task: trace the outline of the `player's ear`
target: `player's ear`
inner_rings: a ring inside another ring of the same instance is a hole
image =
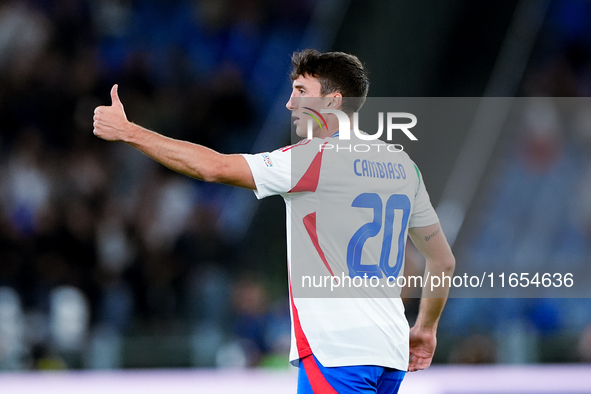
[[[327,108],[332,109],[340,109],[342,106],[342,101],[343,97],[341,93],[339,92],[333,92],[326,97],[328,97]]]

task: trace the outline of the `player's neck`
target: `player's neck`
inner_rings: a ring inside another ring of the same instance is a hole
[[[339,123],[338,119],[334,116],[332,116],[327,118],[327,128],[322,129],[318,137],[323,138],[332,137],[335,133],[339,132]],[[352,120],[349,116],[350,124],[352,124]]]

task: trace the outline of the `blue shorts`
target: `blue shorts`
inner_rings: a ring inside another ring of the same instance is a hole
[[[405,371],[377,366],[373,366],[363,365],[359,366],[325,367],[318,361],[314,355],[311,355],[300,359],[298,377],[298,394],[337,394],[360,393],[396,394],[405,375]]]

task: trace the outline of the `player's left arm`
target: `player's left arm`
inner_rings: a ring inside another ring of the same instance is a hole
[[[448,282],[442,280],[439,286],[431,289],[430,283],[424,285],[417,321],[410,331],[410,359],[408,368],[410,372],[427,368],[431,364],[436,346],[436,333],[439,320],[447,299],[449,290]],[[426,259],[425,276],[434,277],[451,276],[455,268],[455,259],[439,223],[430,226],[413,228],[409,229],[409,235],[417,248]]]
[[[114,85],[111,91],[112,106],[100,106],[95,109],[93,126],[95,135],[108,141],[123,141],[136,148],[150,157],[171,169],[186,175],[209,182],[222,183],[256,190],[256,185],[248,164],[246,160],[242,155],[235,154],[225,155],[204,146],[167,137],[128,121],[122,104],[117,93],[117,85]]]

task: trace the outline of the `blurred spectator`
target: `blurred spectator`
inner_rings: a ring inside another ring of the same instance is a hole
[[[15,290],[6,286],[0,286],[0,368],[14,370],[19,369],[23,367],[23,361],[26,353],[24,333],[24,315],[20,298]]]
[[[591,324],[583,331],[579,339],[578,346],[578,351],[581,361],[586,362],[591,362]]]
[[[496,349],[496,346],[494,342],[489,336],[480,334],[475,334],[464,339],[451,351],[449,360],[451,363],[470,364],[487,364],[494,363],[496,359],[495,353]]]
[[[476,223],[467,232],[470,240],[463,245],[458,260],[466,258],[488,272],[492,269],[507,272],[576,272],[579,285],[591,279],[587,272],[590,253],[589,239],[591,220],[589,169],[590,139],[589,101],[580,96],[588,96],[591,91],[591,48],[589,44],[591,7],[586,1],[567,0],[552,2],[530,63],[524,77],[520,94],[529,98],[515,99],[513,103],[524,104],[519,116],[518,126],[505,131],[506,137],[500,147],[487,186],[485,202],[477,208]],[[497,299],[493,308],[487,300],[454,300],[449,303],[448,315],[459,317],[461,323],[488,320],[491,328],[478,332],[495,332],[496,360],[502,362],[522,362],[541,361],[552,338],[577,336],[576,332],[589,324],[589,300],[549,299]],[[467,339],[453,352],[456,360],[482,358],[475,351],[476,345]],[[584,335],[579,347],[583,356],[586,340]],[[463,328],[462,324],[452,324],[455,328]],[[564,354],[564,348],[555,354]]]
[[[92,136],[92,110],[107,101],[110,85],[119,82],[122,96],[127,97],[129,117],[171,136],[208,144],[224,152],[249,151],[271,100],[254,96],[262,93],[272,98],[276,84],[286,82],[288,56],[270,60],[276,73],[266,75],[270,89],[261,89],[255,68],[270,42],[283,53],[291,53],[309,19],[311,7],[308,1],[297,7],[300,15],[288,25],[279,22],[290,17],[273,18],[286,10],[267,1],[121,1],[103,0],[0,1],[0,286],[10,286],[20,301],[25,329],[23,355],[31,360],[30,368],[72,368],[72,358],[62,357],[56,344],[55,318],[74,311],[74,302],[60,310],[53,296],[59,288],[74,288],[82,301],[91,347],[88,365],[109,367],[121,364],[119,339],[132,332],[194,330],[197,344],[208,338],[217,347],[226,333],[230,333],[227,270],[236,270],[239,251],[225,246],[224,235],[217,230],[217,215],[225,202],[226,188],[201,184],[176,175],[122,146],[102,144]],[[263,330],[254,336],[263,353],[267,351]],[[199,365],[213,365],[213,357],[204,357]]]
[[[264,354],[268,352],[269,348],[265,336],[269,322],[267,294],[261,281],[251,275],[247,275],[239,280],[234,287],[232,298],[232,303],[234,312],[233,331],[240,344],[246,360],[246,366],[254,366],[258,364]]]
[[[52,30],[52,25],[49,19],[35,8],[29,6],[28,2],[13,0],[0,3],[0,70],[4,71],[9,70],[14,72],[13,76],[25,75],[29,72],[31,72],[35,62],[44,49]]]

